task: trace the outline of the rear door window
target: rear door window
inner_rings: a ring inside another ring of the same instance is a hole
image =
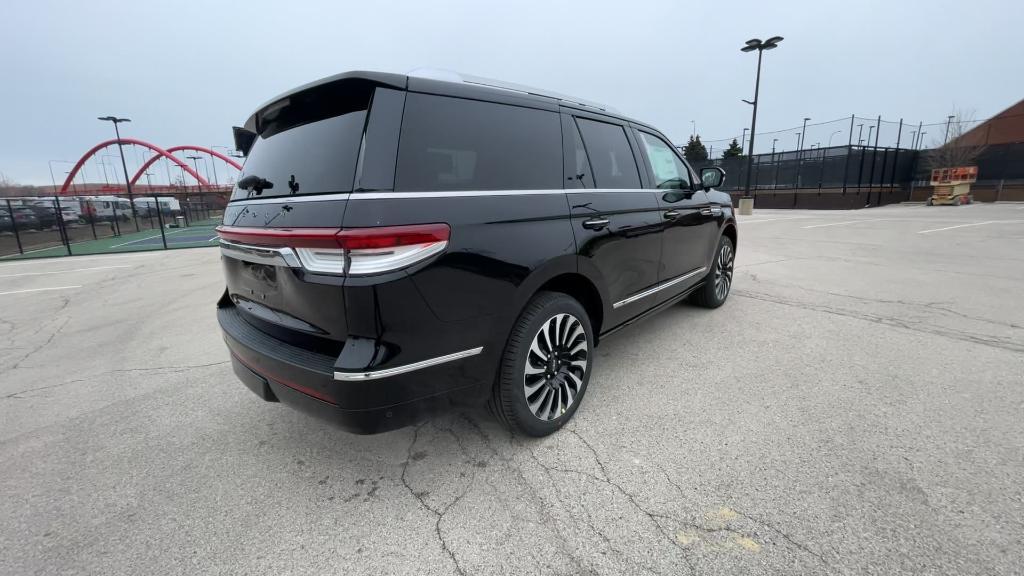
[[[363,84],[341,83],[346,85],[332,86],[310,93],[300,93],[269,107],[258,119],[258,135],[244,164],[239,180],[253,175],[272,183],[272,188],[264,187],[259,194],[236,187],[231,199],[269,197],[351,191],[372,87]]]
[[[487,102],[424,94],[410,93],[407,97],[400,139],[395,191],[448,191],[561,189],[562,167],[561,133],[559,115],[554,112]]]
[[[597,188],[614,189],[641,189],[641,183],[637,166],[623,126],[581,118],[576,118],[579,127]]]

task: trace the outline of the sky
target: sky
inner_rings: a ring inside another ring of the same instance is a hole
[[[653,124],[682,146],[694,130],[717,151],[750,124],[750,107],[740,99],[753,99],[757,55],[738,50],[748,38],[785,37],[778,49],[764,53],[756,150],[795,149],[803,117],[810,117],[805,144],[844,143],[850,136],[850,114],[857,115],[853,141],[865,136],[879,114],[885,120],[881,145],[907,141],[918,122],[931,123],[923,144],[941,143],[943,121],[955,110],[980,119],[994,115],[1024,97],[1024,48],[1019,40],[1024,1],[827,1],[721,2],[483,1],[355,2],[261,1],[175,2],[35,0],[5,3],[0,20],[0,108],[6,112],[0,131],[0,173],[18,184],[50,184],[50,165],[59,176],[92,145],[114,136],[111,125],[95,119],[106,114],[132,118],[121,133],[167,147],[184,144],[229,146],[232,129],[269,98],[298,85],[346,70],[374,70],[403,73],[421,67],[446,69],[528,85],[604,103],[629,116]],[[908,124],[901,133],[896,122],[902,118]]]

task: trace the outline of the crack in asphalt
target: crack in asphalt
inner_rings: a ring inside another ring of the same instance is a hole
[[[13,364],[10,369],[12,370],[17,369],[27,360],[32,356],[48,346],[63,330],[70,321],[70,317],[63,317],[63,322],[50,335],[44,342],[37,346],[36,346]]]
[[[189,365],[167,366],[148,368],[136,368],[114,369],[93,374],[85,378],[80,378],[59,383],[17,391],[6,395],[1,398],[5,399],[23,399],[22,394],[43,390],[50,389],[87,381],[105,375],[117,373],[166,371],[163,374],[176,374],[185,372],[196,369],[222,365],[230,363],[228,361],[220,361],[218,362],[195,365]]]
[[[926,326],[919,322],[850,311],[819,304],[813,304],[789,300],[773,295],[742,290],[734,290],[733,293],[737,296],[808,310],[816,311],[846,317],[862,320],[887,326],[901,328],[911,331],[934,335],[951,339],[1019,353],[1024,352],[1024,344],[995,337],[968,332],[932,326]]]
[[[453,500],[450,504],[439,510],[435,509],[426,502],[424,493],[415,491],[407,479],[408,468],[413,459],[413,451],[419,436],[420,431],[427,423],[423,423],[415,427],[411,441],[406,452],[406,458],[402,465],[402,471],[400,477],[402,484],[417,501],[421,507],[436,516],[434,528],[436,536],[444,552],[450,559],[454,565],[456,573],[462,576],[467,574],[445,538],[441,529],[441,523],[445,515],[462,499],[472,486],[472,479],[466,489]]]

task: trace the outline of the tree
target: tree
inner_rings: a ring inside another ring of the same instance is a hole
[[[699,134],[695,136],[691,136],[684,150],[684,155],[687,160],[691,162],[702,162],[708,159],[707,149],[700,140]]]
[[[743,151],[741,147],[735,138],[734,138],[727,149],[723,151],[722,156],[723,159],[734,157],[739,157],[743,155]]]
[[[985,145],[971,143],[969,139],[963,137],[968,131],[967,126],[975,123],[973,111],[954,110],[950,121],[948,135],[944,144],[936,143],[936,147],[929,151],[925,152],[925,162],[929,169],[951,168],[975,165],[977,158],[987,149]]]

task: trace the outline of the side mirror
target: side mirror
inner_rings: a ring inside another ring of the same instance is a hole
[[[712,188],[720,187],[725,182],[725,174],[724,170],[718,167],[706,167],[701,170],[701,185],[706,192]]]

